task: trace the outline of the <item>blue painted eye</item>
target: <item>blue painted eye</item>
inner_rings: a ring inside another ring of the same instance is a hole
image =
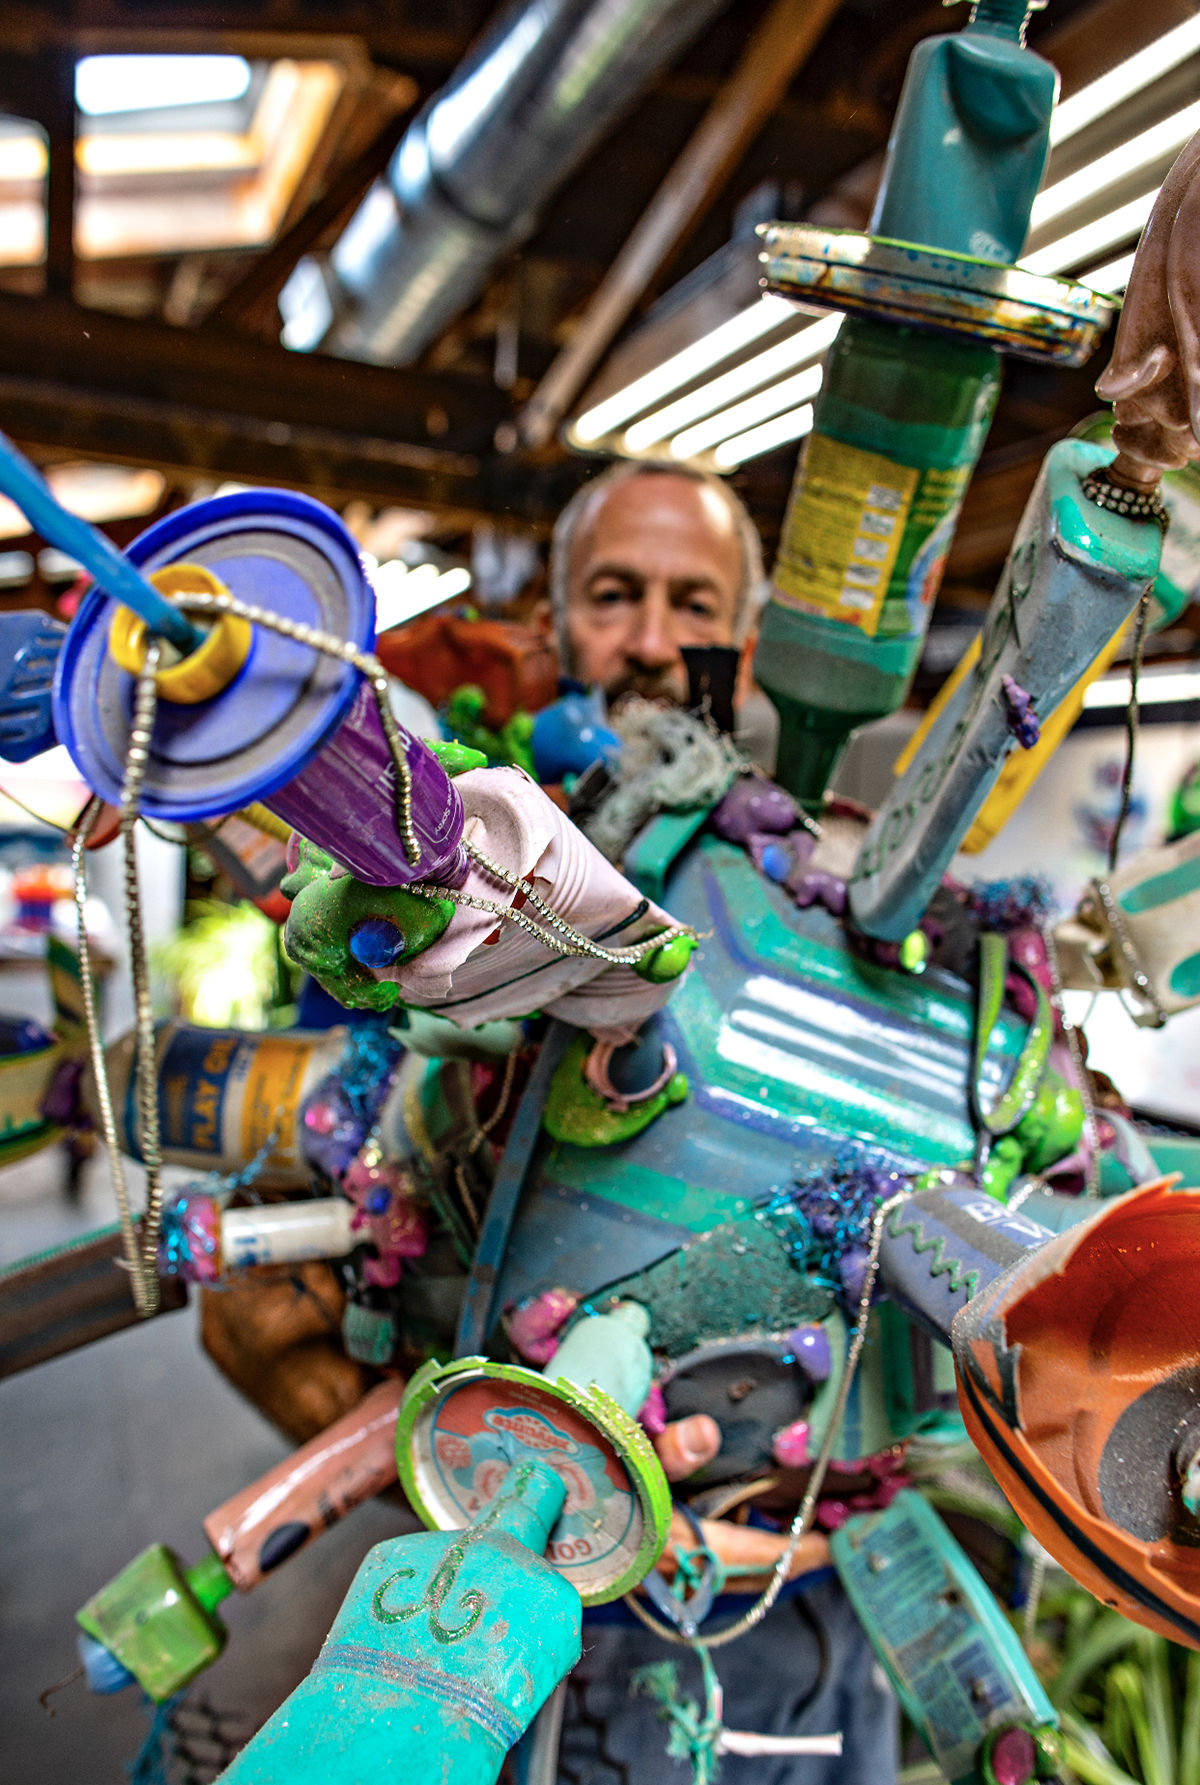
[[[790,850],[780,844],[769,844],[763,849],[761,859],[764,872],[776,882],[783,882],[794,864],[794,858]]]
[[[392,964],[405,952],[407,945],[405,935],[398,925],[390,919],[382,917],[369,917],[356,925],[349,938],[349,951],[353,958],[367,968],[381,969]]]

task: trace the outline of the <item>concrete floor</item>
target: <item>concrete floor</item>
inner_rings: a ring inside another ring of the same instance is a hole
[[[222,1379],[198,1347],[194,1308],[115,1336],[0,1383],[0,1785],[125,1785],[125,1767],[140,1747],[148,1724],[135,1687],[113,1697],[95,1697],[78,1680],[53,1697],[53,1720],[39,1707],[38,1694],[76,1668],[73,1612],[152,1540],[166,1542],[192,1564],[207,1548],[200,1522],[210,1509],[274,1464],[289,1447]],[[360,1508],[246,1599],[235,1595],[221,1609],[231,1635],[224,1656],[191,1690],[188,1704],[212,1706],[229,1734],[249,1736],[307,1672],[357,1567],[371,1545],[416,1525],[400,1508],[375,1501]],[[0,1171],[0,1264],[111,1221],[116,1213],[103,1159],[89,1165],[80,1205],[71,1208],[61,1194],[59,1157],[52,1150]],[[177,1765],[170,1779],[183,1785],[185,1770]],[[201,1769],[187,1785],[213,1776]]]

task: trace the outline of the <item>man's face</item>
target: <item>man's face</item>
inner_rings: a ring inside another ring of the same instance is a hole
[[[567,627],[571,673],[588,685],[599,683],[610,700],[629,691],[684,703],[688,686],[681,646],[732,645],[742,572],[742,554],[733,517],[722,499],[697,481],[664,473],[632,477],[603,493],[585,515],[575,537],[569,572]]]

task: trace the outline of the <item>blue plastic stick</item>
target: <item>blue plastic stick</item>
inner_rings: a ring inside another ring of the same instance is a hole
[[[102,533],[80,518],[67,512],[57,501],[36,469],[4,434],[0,432],[0,490],[18,505],[36,532],[81,563],[107,595],[129,607],[144,620],[151,631],[166,638],[186,655],[197,649],[205,636],[161,595]]]

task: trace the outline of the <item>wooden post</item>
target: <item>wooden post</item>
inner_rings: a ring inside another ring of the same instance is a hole
[[[526,445],[544,445],[650,283],[725,183],[835,15],[841,0],[776,0],[737,65],[628,238],[589,303],[571,342],[555,359],[519,418],[519,435]]]

